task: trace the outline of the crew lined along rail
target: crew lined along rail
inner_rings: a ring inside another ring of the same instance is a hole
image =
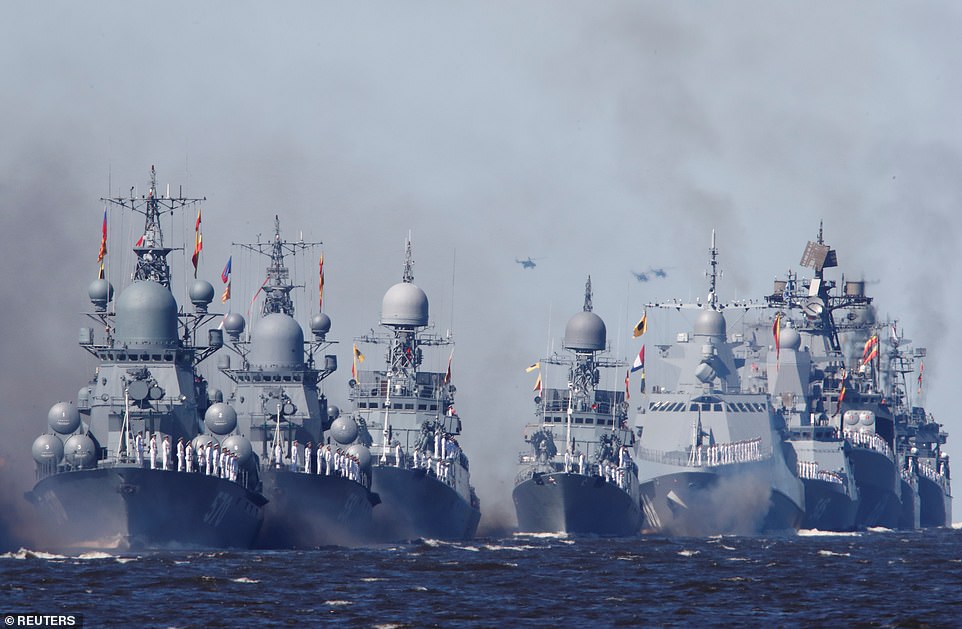
[[[879,452],[890,458],[894,458],[891,449],[888,445],[885,440],[875,433],[870,433],[857,431],[845,430],[843,433],[844,438],[856,445],[870,449],[874,451]]]
[[[948,494],[949,489],[949,481],[946,476],[935,469],[930,465],[924,462],[918,462],[917,469],[919,474],[935,482]]]
[[[341,476],[370,488],[370,476],[362,471],[360,461],[357,457],[339,448],[335,449],[329,444],[317,448],[315,456],[311,442],[304,446],[303,460],[296,440],[291,449],[290,457],[285,461],[280,443],[275,444],[273,448],[273,455],[269,464],[278,469],[288,465],[291,472],[296,472],[326,476]]]
[[[835,472],[820,469],[817,461],[797,461],[797,468],[798,477],[804,479],[820,480],[837,484],[844,485],[844,480],[842,476]]]

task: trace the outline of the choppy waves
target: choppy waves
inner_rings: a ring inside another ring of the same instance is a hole
[[[751,537],[599,539],[551,535],[519,535],[460,542],[417,540],[404,544],[353,549],[330,548],[287,552],[197,552],[169,551],[124,555],[90,552],[74,556],[23,549],[0,556],[3,598],[13,611],[35,610],[38,599],[50,607],[41,611],[83,613],[90,626],[121,623],[130,626],[286,623],[403,627],[431,625],[473,627],[555,624],[559,622],[599,625],[717,626],[721,625],[944,624],[948,611],[962,605],[962,549],[955,528],[921,532],[877,531],[849,534],[802,531],[798,536]]]

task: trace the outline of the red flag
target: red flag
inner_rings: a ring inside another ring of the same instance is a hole
[[[324,264],[324,257],[321,253],[319,264],[319,310],[322,310],[323,304],[324,276],[324,272],[323,268]]]
[[[866,363],[871,359],[866,359],[866,357],[869,353],[872,348],[877,346],[878,342],[878,335],[874,335],[868,339],[864,345],[863,352],[862,363]],[[877,354],[877,348],[876,351]]]
[[[533,391],[540,392],[542,389],[542,379],[540,371],[539,372]]]
[[[191,259],[194,267],[194,277],[197,278],[198,262],[200,253],[203,247],[202,238],[202,234],[200,230],[201,224],[201,210],[199,207],[197,217],[195,224],[195,249]]]
[[[104,259],[107,252],[107,211],[105,208],[104,213],[102,227],[102,238],[99,252],[98,257],[98,262],[102,263]]]
[[[630,370],[626,370],[625,383],[625,399],[626,401],[630,400],[630,389],[629,391],[630,383]]]
[[[918,394],[921,395],[922,391],[923,382],[924,366],[924,362],[920,362],[919,372],[918,379]]]
[[[444,379],[444,384],[450,384],[452,377],[452,368],[453,350],[450,355],[448,360],[447,369]]]
[[[231,287],[230,283],[228,283],[223,293],[221,298],[221,302],[224,303],[231,299]]]

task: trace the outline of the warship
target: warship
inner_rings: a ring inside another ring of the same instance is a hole
[[[900,528],[948,526],[952,524],[952,498],[948,455],[944,450],[948,435],[930,413],[919,402],[922,395],[924,367],[922,361],[928,352],[922,347],[910,348],[912,341],[899,334],[897,323],[878,325],[877,331],[863,347],[884,344],[888,348],[875,353],[876,374],[884,379],[887,398],[892,407],[895,420],[896,449],[903,481]],[[918,385],[915,405],[911,400],[908,375],[918,372]],[[913,489],[914,505],[907,501],[905,483]],[[867,366],[874,363],[870,360],[864,360]],[[870,348],[866,358],[874,352]]]
[[[171,290],[171,275],[167,257],[174,249],[164,243],[160,214],[199,205],[202,200],[158,195],[155,171],[152,166],[148,195],[103,199],[106,204],[145,215],[144,236],[132,247],[137,261],[131,280],[113,301],[113,287],[106,278],[107,211],[105,206],[99,277],[87,289],[95,311],[88,315],[106,335],[96,342],[93,328],[81,328],[80,345],[100,362],[90,382],[80,389],[77,403],[59,402],[48,413],[49,432],[35,439],[32,450],[37,466],[38,483],[26,495],[56,532],[56,547],[75,549],[147,549],[177,547],[249,547],[262,523],[265,499],[257,490],[256,472],[227,454],[202,467],[191,446],[203,428],[201,418],[210,405],[206,381],[197,370],[197,365],[223,345],[221,330],[209,328],[207,345],[197,344],[202,329],[215,317],[207,311],[215,291],[209,281],[195,280],[187,290],[195,312],[182,313]],[[198,208],[194,267],[201,249],[200,212]]]
[[[831,425],[825,412],[818,409],[812,390],[813,372],[816,368],[809,347],[803,347],[800,333],[778,313],[772,326],[774,344],[777,350],[767,352],[763,360],[759,355],[752,355],[750,365],[765,364],[764,377],[772,405],[782,417],[789,430],[788,443],[794,451],[798,474],[805,488],[805,513],[802,523],[802,528],[826,531],[850,531],[855,529],[859,496],[848,446],[837,427]],[[785,286],[779,285],[778,290],[781,295]]]
[[[285,259],[322,243],[291,242],[282,239],[279,218],[275,216],[274,238],[266,243],[233,243],[240,248],[268,257],[267,276],[257,293],[264,295],[259,318],[252,324],[250,337],[241,340],[247,323],[241,313],[231,312],[223,320],[229,347],[240,359],[240,365],[232,369],[229,355],[222,355],[218,367],[234,384],[227,402],[216,403],[207,411],[210,429],[227,443],[241,442],[245,457],[252,458],[263,484],[262,492],[269,501],[264,510],[264,521],[254,545],[260,548],[313,548],[329,545],[349,545],[361,543],[370,536],[372,509],[378,499],[370,490],[370,452],[361,444],[348,445],[356,436],[357,426],[350,417],[341,417],[336,406],[330,405],[317,386],[337,369],[336,354],[321,354],[333,344],[325,339],[331,327],[331,319],[321,311],[311,317],[309,326],[314,339],[306,341],[303,329],[294,317],[293,285]],[[323,305],[323,287],[321,283],[318,306]],[[229,263],[221,279],[228,283]]]
[[[646,395],[636,418],[636,459],[638,464],[642,506],[647,530],[679,535],[701,535],[789,530],[797,530],[804,516],[804,488],[797,474],[794,452],[786,441],[787,427],[771,405],[767,391],[742,382],[739,370],[744,367],[744,359],[736,358],[735,349],[744,343],[740,339],[728,340],[724,310],[728,307],[717,300],[717,250],[713,231],[710,251],[709,291],[706,303],[686,304],[678,302],[648,304],[648,308],[698,311],[691,334],[680,331],[672,344],[657,346],[658,352],[646,366]],[[647,324],[647,311],[636,331],[644,333]]]
[[[606,327],[602,319],[592,311],[591,277],[587,281],[583,310],[569,319],[565,329],[564,348],[573,354],[572,358],[555,355],[543,358],[529,369],[538,369],[535,422],[525,428],[525,440],[531,448],[519,455],[520,468],[512,494],[520,531],[627,536],[640,533],[641,517],[637,468],[631,455],[635,437],[628,424],[628,391],[601,389],[601,369],[625,368],[625,363],[604,357],[602,353],[607,349]],[[566,387],[542,387],[542,371],[548,364],[567,369]]]
[[[380,324],[388,334],[359,336],[354,341],[349,397],[353,406],[353,419],[358,427],[356,443],[369,448],[372,458],[372,489],[382,499],[373,516],[373,540],[394,541],[419,538],[444,539],[469,539],[474,536],[480,519],[480,503],[470,482],[469,460],[457,440],[461,430],[461,420],[454,406],[455,387],[452,382],[451,361],[454,353],[449,354],[446,372],[424,370],[424,349],[454,345],[449,331],[445,338],[426,332],[429,321],[429,306],[426,294],[414,282],[411,242],[408,238],[402,281],[390,287],[383,297]],[[386,368],[379,370],[359,369],[365,358],[357,344],[386,346]]]
[[[835,291],[837,283],[825,277],[825,269],[839,266],[835,250],[825,244],[820,226],[818,239],[807,244],[800,265],[814,270],[813,278],[791,278],[779,281],[774,292],[767,300],[771,307],[800,311],[798,331],[811,339],[812,361],[815,365],[809,375],[812,431],[820,433],[823,444],[843,440],[857,490],[856,528],[876,527],[897,528],[901,520],[903,487],[906,501],[911,503],[913,485],[907,474],[901,474],[895,452],[895,425],[892,409],[886,397],[873,380],[867,377],[864,363],[856,366],[846,357],[841,339],[841,334],[864,335],[874,321],[872,298],[865,295],[864,282],[845,281],[843,290]],[[821,460],[808,459],[818,470],[826,467]],[[837,457],[826,468],[837,473]]]

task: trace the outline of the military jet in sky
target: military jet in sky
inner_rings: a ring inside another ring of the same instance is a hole
[[[532,269],[536,267],[535,261],[530,257],[526,258],[528,259],[522,260],[516,258],[515,262],[521,264],[523,269]]]

